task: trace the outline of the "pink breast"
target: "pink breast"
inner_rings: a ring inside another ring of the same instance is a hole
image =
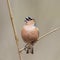
[[[28,43],[34,42],[34,44],[37,40],[39,36],[39,31],[35,28],[37,27],[23,27],[21,33],[23,40],[27,43]]]

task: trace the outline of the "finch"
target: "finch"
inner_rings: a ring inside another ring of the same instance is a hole
[[[27,55],[28,53],[32,53],[33,54],[34,53],[33,48],[34,44],[36,43],[39,36],[39,30],[37,26],[36,25],[35,19],[34,19],[30,17],[26,17],[25,19],[25,23],[23,27],[22,26],[21,34],[23,41],[27,44],[29,44],[24,47],[26,47],[26,51]]]

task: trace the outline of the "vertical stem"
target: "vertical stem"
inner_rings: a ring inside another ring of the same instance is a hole
[[[20,60],[21,60],[21,57],[19,51],[19,42],[18,44],[19,40],[17,36],[16,32],[13,21],[14,20],[11,8],[10,3],[10,2],[11,1],[7,0],[7,2],[9,13],[10,17],[13,30],[15,39],[16,40],[17,50],[18,48],[18,53]]]

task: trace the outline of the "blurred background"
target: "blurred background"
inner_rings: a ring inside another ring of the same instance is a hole
[[[39,29],[40,35],[41,36],[46,33],[60,26],[60,0],[10,0],[12,11],[13,11],[14,21],[15,28],[19,39],[19,46],[20,48],[24,47],[25,43],[23,41],[21,37],[21,29],[24,24],[24,20],[26,16],[30,16],[34,18],[36,21],[37,25]],[[9,14],[7,3],[7,0],[0,0],[0,60],[19,60],[18,51],[17,53],[17,48],[14,36],[12,27]],[[40,40],[35,44],[34,48],[34,52],[33,56],[32,54],[26,54],[24,50],[21,54],[21,56],[22,60],[60,60],[60,30],[58,30],[56,31]]]

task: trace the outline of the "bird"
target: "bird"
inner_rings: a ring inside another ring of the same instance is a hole
[[[25,23],[22,28],[21,33],[22,38],[23,40],[27,45],[26,44],[25,48],[27,55],[29,53],[33,54],[34,52],[34,48],[33,47],[36,42],[37,42],[39,35],[39,30],[37,26],[36,27],[36,23],[35,19],[34,19],[29,16],[27,17],[26,17],[24,21]]]

